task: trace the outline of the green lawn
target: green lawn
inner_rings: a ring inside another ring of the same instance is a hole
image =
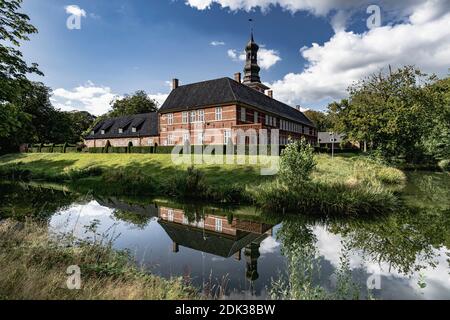
[[[75,170],[97,167],[107,170],[123,169],[130,172],[141,172],[152,177],[158,181],[162,181],[173,175],[186,170],[188,164],[177,165],[172,163],[171,154],[79,154],[71,153],[65,154],[53,153],[34,153],[30,154],[11,154],[0,157],[0,168],[8,167],[19,164],[22,169],[29,170],[38,175],[51,176]],[[258,184],[267,180],[273,179],[273,176],[262,176],[260,171],[261,167],[267,167],[267,162],[262,164],[248,164],[249,159],[247,155],[245,164],[206,164],[194,165],[204,172],[206,180],[211,183],[220,185],[234,183],[245,185]],[[333,182],[338,181],[344,182],[353,175],[355,161],[360,160],[362,156],[348,155],[337,156],[333,159],[327,155],[316,155],[318,165],[314,174],[314,179]],[[274,158],[264,156],[263,161],[269,161]],[[220,157],[211,156],[216,162]]]
[[[187,170],[188,164],[177,165],[172,163],[171,154],[80,154],[70,153],[66,154],[56,153],[32,153],[30,154],[11,154],[0,157],[0,167],[20,164],[23,169],[27,169],[33,172],[50,174],[59,174],[75,169],[84,169],[94,167],[100,167],[104,169],[123,169],[133,171],[139,171],[152,176],[161,181],[179,171]],[[246,164],[200,164],[195,166],[203,171],[210,182],[225,183],[229,182],[246,184],[257,183],[274,177],[262,176],[260,172],[261,167],[267,167],[267,162],[271,161],[272,157],[262,157],[261,163],[255,164],[249,164],[249,156],[246,156]],[[365,156],[349,154],[337,155],[332,159],[330,155],[321,154],[316,156],[317,166],[313,175],[314,179],[331,182],[344,181],[350,178],[354,173],[355,162],[365,159]],[[212,156],[208,158],[219,162],[219,156]]]
[[[13,154],[0,157],[0,168],[6,166],[16,165],[20,164],[22,169],[30,170],[35,174],[55,175],[72,170],[77,170],[95,167],[100,167],[106,170],[124,169],[130,172],[141,172],[144,174],[152,176],[156,181],[162,181],[187,169],[188,165],[184,164],[179,165],[173,164],[170,154],[68,154],[35,153],[31,154]],[[258,183],[268,178],[260,175],[260,165],[239,165],[215,164],[207,165],[204,164],[195,166],[203,171],[208,182],[215,184],[223,184],[232,183],[249,184]],[[212,157],[217,160],[219,157]]]

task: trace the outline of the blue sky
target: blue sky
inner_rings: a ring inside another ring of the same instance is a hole
[[[78,109],[100,114],[108,110],[108,102],[114,97],[142,89],[161,102],[171,89],[166,83],[176,76],[183,84],[232,75],[244,68],[239,56],[249,37],[249,18],[254,19],[255,39],[262,46],[260,57],[263,68],[261,75],[263,81],[273,87],[276,98],[292,105],[299,104],[305,107],[323,109],[329,101],[345,97],[345,88],[353,81],[385,67],[389,64],[396,66],[414,63],[426,71],[446,75],[450,64],[449,0],[410,0],[401,5],[394,5],[388,1],[380,1],[381,25],[376,28],[368,28],[366,21],[370,15],[366,11],[370,3],[363,0],[356,0],[352,3],[340,0],[316,0],[312,6],[307,0],[135,0],[85,0],[79,1],[25,0],[23,8],[40,32],[21,47],[27,60],[39,64],[46,77],[34,79],[42,81],[54,90],[53,103],[63,110]],[[81,18],[81,29],[69,30],[66,25],[67,17],[75,12]],[[419,39],[411,39],[415,34]]]

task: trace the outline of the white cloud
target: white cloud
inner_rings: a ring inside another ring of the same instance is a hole
[[[212,41],[210,44],[210,45],[215,46],[224,46],[225,44],[225,42],[221,41]]]
[[[309,0],[186,0],[186,4],[199,10],[205,10],[211,8],[212,4],[216,4],[223,8],[235,11],[240,10],[251,11],[259,8],[263,13],[273,7],[278,6],[291,12],[306,11],[318,16],[325,16],[332,12],[342,10],[351,11],[366,8],[370,5],[375,4],[379,5],[386,11],[394,11],[398,14],[409,14],[414,7],[421,4],[427,0],[407,0],[401,1],[383,0]],[[435,2],[449,2],[445,0],[431,0]]]
[[[238,53],[237,50],[231,49],[230,48],[227,52],[227,55],[234,61],[245,61],[245,53]],[[243,59],[242,57],[243,55]]]
[[[52,101],[55,106],[56,107],[66,111],[75,110],[82,110],[87,111],[95,115],[100,115],[106,113],[110,108],[110,102],[119,96],[112,92],[111,88],[103,86],[97,86],[89,80],[85,85],[79,86],[71,90],[67,90],[63,88],[58,88],[53,91]]]
[[[110,111],[110,105],[113,100],[122,98],[124,97],[113,92],[110,87],[95,85],[93,82],[89,81],[85,84],[69,90],[62,88],[55,89],[51,98],[52,103],[55,107],[65,111],[78,110],[82,110],[87,111],[95,115],[100,115]],[[168,94],[160,93],[148,94],[149,98],[154,99],[160,107],[168,96]]]
[[[282,79],[271,84],[276,98],[292,104],[305,103],[314,103],[320,101],[338,99],[345,97],[347,87],[355,81],[385,68],[390,64],[393,68],[405,65],[415,65],[423,71],[440,75],[446,75],[450,64],[450,12],[448,11],[443,14],[432,5],[442,2],[433,0],[415,8],[418,8],[411,15],[409,20],[393,26],[384,26],[359,34],[353,32],[339,31],[330,39],[322,45],[316,44],[301,49],[300,53],[307,62],[306,68],[300,73],[289,73]]]
[[[81,17],[86,17],[86,11],[80,8],[79,6],[75,5],[68,5],[70,6],[66,6],[65,9],[67,14],[73,15]]]
[[[160,93],[156,93],[158,94],[149,94],[148,97],[154,100],[158,103],[158,107],[161,107],[165,100],[167,99],[168,95],[169,94]]]
[[[268,237],[262,241],[260,246],[259,251],[262,255],[268,253],[273,253],[279,248],[280,244],[280,243],[276,241],[276,239],[272,236],[270,236]]]
[[[265,70],[268,70],[278,62],[282,60],[280,56],[278,51],[271,49],[267,49],[262,47],[258,53],[258,63],[261,68]],[[244,51],[240,52],[234,49],[228,49],[227,54],[233,61],[237,61],[241,62],[246,60],[246,55]]]

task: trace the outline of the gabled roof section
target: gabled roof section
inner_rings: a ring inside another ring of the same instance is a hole
[[[125,116],[107,119],[96,126],[93,134],[89,134],[85,139],[97,139],[120,138],[145,137],[146,136],[155,136],[159,135],[158,115],[156,111],[152,113],[149,113]],[[136,132],[132,132],[132,127],[137,128]],[[119,134],[119,128],[123,130],[123,132]],[[105,134],[101,134],[101,130],[105,130]]]
[[[172,91],[162,106],[159,111],[163,113],[188,110],[206,106],[212,106],[216,104],[235,103],[242,103],[257,108],[273,115],[277,115],[307,125],[314,126],[312,122],[300,111],[290,106],[268,96],[230,78],[222,78],[181,86]]]

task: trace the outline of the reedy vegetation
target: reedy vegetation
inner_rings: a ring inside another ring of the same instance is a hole
[[[137,268],[127,252],[114,250],[112,246],[112,239],[96,233],[95,225],[87,226],[86,231],[93,235],[88,239],[84,240],[76,239],[70,234],[50,234],[46,225],[28,220],[24,223],[5,220],[0,223],[0,266],[2,271],[0,275],[0,299],[131,299],[188,299],[199,298],[196,289],[184,283],[181,278],[166,280],[144,272]],[[67,278],[66,269],[72,265],[78,265],[81,270],[82,290],[68,290],[66,284]]]
[[[41,154],[11,155],[2,158],[3,165],[0,165],[0,176],[7,178],[40,180],[65,183],[76,191],[99,193],[113,195],[166,195],[175,197],[224,202],[255,204],[265,210],[271,210],[320,214],[349,214],[378,213],[395,210],[398,202],[394,192],[400,190],[406,179],[404,174],[400,170],[386,166],[366,157],[358,156],[340,156],[333,159],[326,155],[314,155],[311,147],[304,141],[291,144],[282,154],[281,159],[280,173],[274,177],[259,176],[259,166],[243,165],[224,165],[219,167],[214,165],[178,166],[168,163],[171,155],[143,155]]]

